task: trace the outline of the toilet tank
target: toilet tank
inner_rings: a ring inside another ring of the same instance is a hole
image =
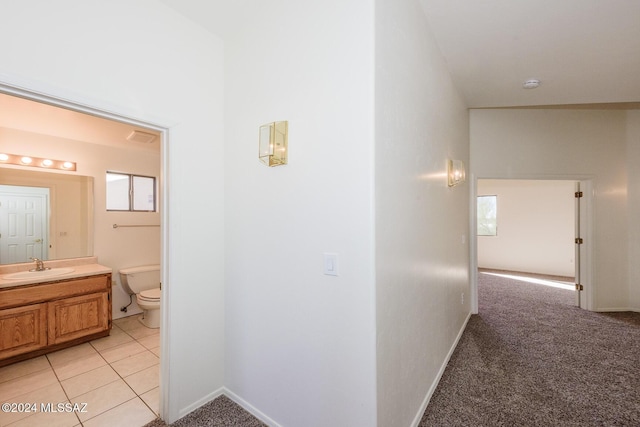
[[[120,279],[123,289],[130,294],[138,294],[143,291],[160,287],[160,265],[148,265],[144,266],[134,267],[119,270]]]

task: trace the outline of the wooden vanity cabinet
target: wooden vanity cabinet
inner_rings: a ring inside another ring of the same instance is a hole
[[[111,311],[107,292],[103,292],[58,300],[48,303],[48,344],[58,344],[104,331],[109,329],[108,314]]]
[[[0,366],[40,355],[101,337],[109,335],[111,327],[111,274],[97,275],[0,289]]]
[[[9,357],[43,348],[47,346],[47,303],[43,304],[34,304],[22,307],[0,310],[0,358],[4,359]]]

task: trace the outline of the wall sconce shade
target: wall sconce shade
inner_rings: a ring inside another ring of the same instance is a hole
[[[448,162],[448,186],[451,187],[459,184],[465,182],[465,168],[464,163],[460,160],[453,160],[449,159]]]
[[[270,167],[287,164],[288,146],[288,121],[279,121],[270,123],[260,126],[259,133],[259,160],[264,164]]]
[[[56,169],[70,171],[76,171],[76,163],[68,161],[43,158],[4,153],[0,153],[0,164],[8,164],[22,166],[36,167],[46,169]]]

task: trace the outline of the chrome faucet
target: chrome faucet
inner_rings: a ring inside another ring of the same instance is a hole
[[[43,271],[47,269],[48,268],[45,268],[42,260],[38,258],[33,257],[29,258],[36,263],[36,268],[28,271]]]

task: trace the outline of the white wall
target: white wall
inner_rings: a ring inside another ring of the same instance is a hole
[[[446,166],[448,158],[460,159],[468,164],[469,153],[468,112],[453,84],[445,64],[436,46],[418,2],[409,0],[393,1],[378,0],[376,6],[376,167],[375,173],[377,344],[378,426],[400,426],[417,425],[469,313],[469,183],[447,188]]]
[[[264,420],[286,426],[375,426],[375,361],[372,188],[373,126],[373,3],[368,0],[309,2],[285,0],[276,2],[253,2],[247,12],[231,25],[233,29],[225,38],[225,144],[226,340],[225,385],[231,396],[247,407],[253,406]],[[258,161],[258,126],[276,120],[289,121],[289,165],[267,168]],[[339,277],[325,276],[322,271],[324,251],[339,254]]]
[[[592,218],[595,234],[593,264],[593,310],[616,310],[628,308],[628,237],[627,218],[626,115],[625,111],[603,110],[564,110],[524,109],[494,110],[471,110],[471,170],[476,178],[507,178],[536,179],[541,178],[591,180],[594,194],[594,206]]]
[[[488,195],[497,195],[497,217],[498,229],[497,236],[477,236],[478,268],[484,268],[536,273],[569,277],[575,276],[575,181],[539,180],[477,180],[477,196]]]
[[[166,420],[170,422],[212,397],[223,385],[224,326],[223,179],[224,148],[222,142],[223,52],[220,40],[153,0],[62,0],[53,2],[42,0],[27,0],[19,2],[0,0],[0,9],[6,18],[0,28],[0,39],[4,40],[0,65],[0,81],[161,125],[170,128],[167,156],[167,176],[162,176],[170,209],[166,217],[169,236],[167,274],[164,278],[164,299],[169,302],[166,325],[162,369],[168,382],[162,384],[168,395],[165,407]]]
[[[640,218],[640,169],[637,162],[640,158],[640,109],[626,112],[626,121],[627,125],[626,130],[627,149],[626,162],[628,177],[628,221],[627,230],[629,242],[629,306],[636,311],[640,311],[640,261],[640,228],[638,225],[638,218]]]
[[[160,178],[160,153],[148,150],[127,150],[65,139],[48,135],[38,134],[11,129],[0,129],[0,144],[9,152],[44,157],[71,159],[77,163],[77,171],[73,173],[62,173],[93,177],[93,255],[98,257],[98,262],[113,269],[113,319],[141,312],[134,299],[126,314],[120,311],[120,307],[129,304],[130,299],[127,293],[121,288],[118,270],[134,266],[160,263],[160,227],[124,228],[114,229],[112,224],[160,224],[160,212],[151,213],[141,212],[106,212],[106,188],[105,171],[112,170]],[[57,258],[65,257],[63,253]]]

